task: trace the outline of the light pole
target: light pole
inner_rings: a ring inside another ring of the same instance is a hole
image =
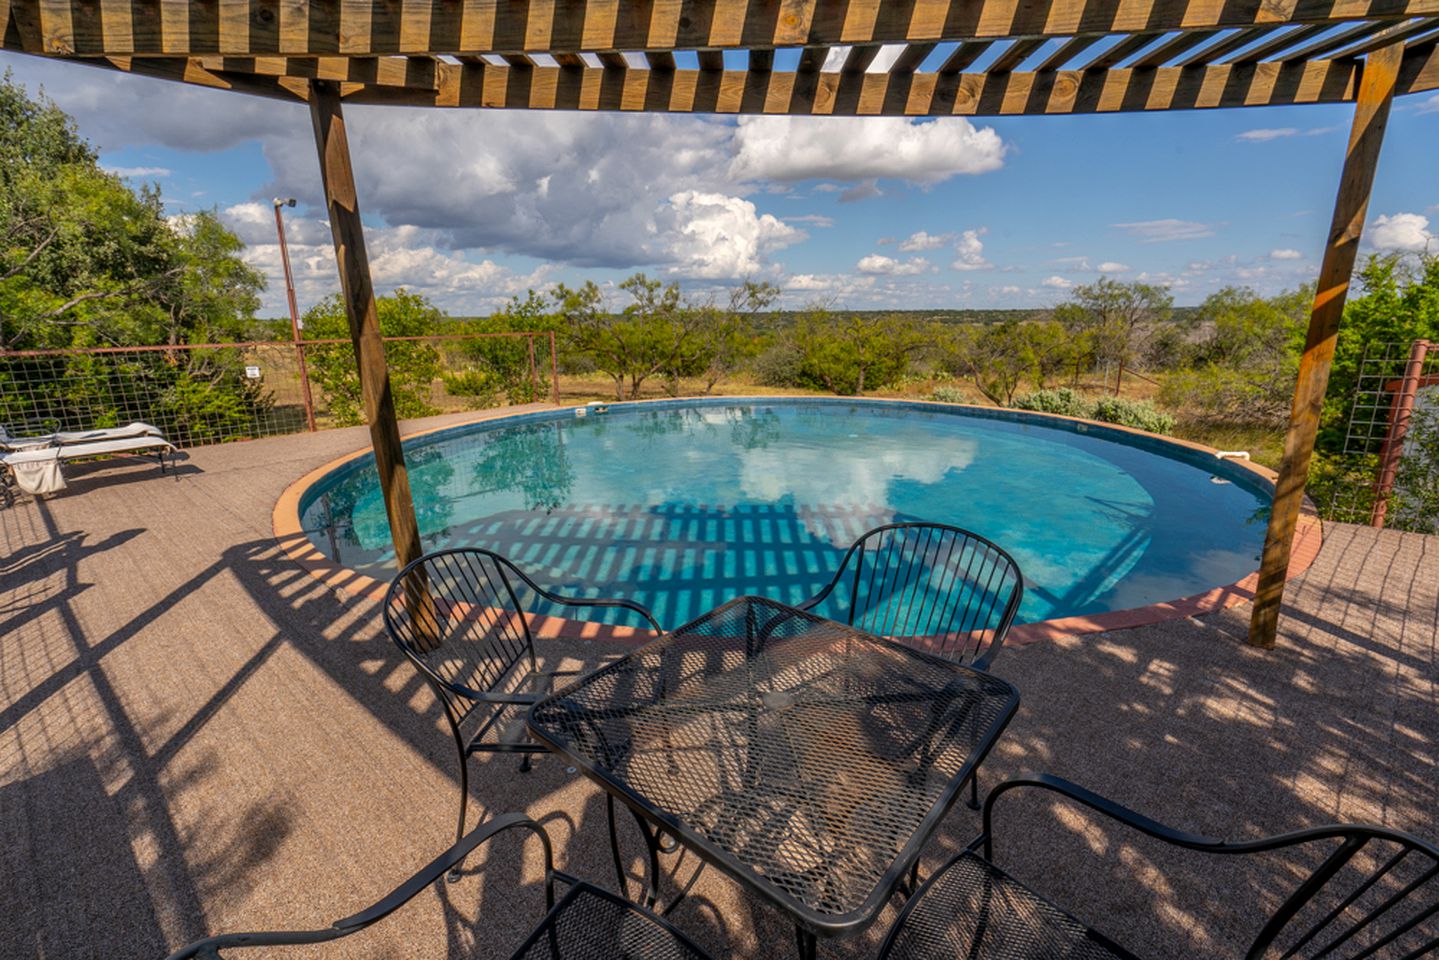
[[[273,202],[281,256],[284,272],[288,305],[292,328],[292,340],[295,350],[308,429],[313,433],[316,429],[313,403],[303,346],[300,337],[300,327],[297,303],[281,208],[287,206],[293,208],[296,204],[295,198],[274,198]]]

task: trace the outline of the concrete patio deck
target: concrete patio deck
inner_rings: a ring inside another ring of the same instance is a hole
[[[361,428],[193,450],[172,477],[135,464],[82,467],[66,495],[0,510],[0,958],[155,957],[211,931],[321,927],[368,904],[444,848],[451,839],[457,784],[454,748],[428,691],[383,635],[374,603],[338,593],[298,568],[278,549],[269,527],[273,502],[294,477],[368,442]],[[1247,605],[1195,619],[1006,650],[995,670],[1021,688],[1022,709],[984,771],[984,784],[1027,769],[1056,772],[1178,827],[1212,835],[1250,837],[1337,820],[1368,820],[1439,838],[1439,538],[1330,525],[1317,562],[1291,586],[1277,650],[1246,648]],[[1018,800],[999,817],[1000,861],[1136,952],[1157,956],[1234,957],[1287,888],[1287,861],[1241,862],[1173,853],[1043,799]],[[508,839],[474,859],[464,882],[427,892],[385,924],[328,948],[272,954],[287,957],[507,956],[542,910],[536,852]],[[602,795],[551,757],[521,776],[512,757],[473,765],[472,796],[485,811],[527,810],[552,830],[564,869],[604,882],[610,875]],[[778,916],[711,870],[673,919],[721,956],[792,956],[792,935]],[[977,817],[960,807],[928,851],[931,866],[976,833]],[[880,930],[862,942],[820,945],[822,956],[870,956]],[[603,651],[578,644],[560,651],[584,659]]]

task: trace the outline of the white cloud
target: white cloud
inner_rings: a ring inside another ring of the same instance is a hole
[[[922,121],[899,118],[871,118],[836,121],[829,118],[801,117],[740,117],[735,132],[736,154],[729,172],[737,181],[774,180],[785,182],[818,179],[857,183],[883,178],[931,185],[961,174],[981,174],[1001,168],[1006,146],[993,128],[976,128],[964,117]]]
[[[919,252],[937,249],[946,245],[954,239],[954,234],[944,234],[934,235],[922,230],[912,234],[905,240],[900,243],[899,249],[906,252]]]
[[[1041,286],[1059,290],[1067,290],[1074,287],[1073,281],[1057,275],[1053,275],[1041,281]]]
[[[781,218],[788,223],[804,223],[819,228],[830,228],[834,226],[834,221],[832,217],[818,214],[807,214],[809,215],[789,216]]]
[[[901,261],[879,254],[870,254],[859,260],[857,268],[862,274],[873,275],[904,276],[912,276],[929,272],[932,268],[928,260],[922,257],[912,257],[905,261]]]
[[[101,168],[107,172],[123,178],[163,178],[168,177],[173,173],[170,168],[155,166],[113,166],[106,164],[101,164]]]
[[[986,260],[983,254],[983,244],[980,237],[988,231],[986,227],[964,231],[956,245],[956,259],[951,265],[952,269],[962,271],[985,270],[993,268],[993,264]]]
[[[1303,259],[1303,253],[1297,250],[1289,248],[1279,248],[1270,251],[1269,256],[1270,260],[1283,261],[1290,261]]]
[[[1098,272],[1105,274],[1113,274],[1129,272],[1132,268],[1123,263],[1112,261],[1104,261],[1099,264],[1097,268]]]
[[[1145,221],[1111,224],[1114,228],[1119,229],[1146,243],[1196,239],[1214,236],[1214,225],[1171,218]]]
[[[1439,94],[1435,94],[1416,104],[1414,108],[1416,113],[1423,114],[1434,113],[1439,112]]]
[[[1407,252],[1418,252],[1427,250],[1436,240],[1436,235],[1428,229],[1430,221],[1426,216],[1414,213],[1398,213],[1391,215],[1381,215],[1375,219],[1370,229],[1370,240],[1377,249],[1386,251]]]
[[[1243,142],[1264,142],[1270,140],[1295,136],[1300,133],[1299,128],[1286,127],[1284,128],[1265,128],[1253,129],[1239,133],[1234,139]]]
[[[770,214],[758,214],[754,204],[744,198],[685,190],[670,197],[668,209],[656,217],[665,249],[653,251],[657,260],[668,257],[679,261],[666,271],[673,275],[712,279],[735,279],[760,273],[765,267],[764,254],[802,240],[807,235]]]
[[[1315,136],[1324,134],[1334,131],[1335,126],[1310,128],[1302,130],[1294,127],[1274,128],[1263,128],[1248,130],[1236,135],[1235,140],[1242,142],[1266,142],[1271,140],[1299,136]]]

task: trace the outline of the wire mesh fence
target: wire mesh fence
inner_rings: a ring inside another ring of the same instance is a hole
[[[116,426],[139,420],[157,426],[174,444],[185,447],[361,423],[360,392],[353,351],[349,340],[292,341],[0,352],[0,423],[13,437]],[[394,394],[401,417],[473,410],[552,398],[557,392],[555,348],[551,333],[520,332],[385,338]]]
[[[1348,406],[1339,453],[1317,458],[1311,473],[1310,491],[1325,517],[1341,521],[1425,532],[1439,531],[1439,345],[1422,340],[1409,343],[1376,343],[1368,345],[1358,369]]]

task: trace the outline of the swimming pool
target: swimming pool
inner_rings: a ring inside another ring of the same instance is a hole
[[[499,419],[428,434],[404,443],[418,520],[426,549],[474,544],[509,555],[546,585],[582,596],[620,596],[646,604],[666,626],[681,623],[733,597],[750,592],[798,603],[829,581],[846,547],[864,530],[888,521],[920,519],[950,523],[981,533],[1015,555],[1027,579],[1019,622],[1104,613],[1185,597],[1241,580],[1258,566],[1270,489],[1263,479],[1244,467],[1160,438],[1033,414],[935,404],[844,399],[774,398],[614,404],[605,414],[567,409]],[[328,472],[299,495],[299,520],[312,546],[335,563],[383,581],[393,575],[393,553],[373,461],[367,454]]]

